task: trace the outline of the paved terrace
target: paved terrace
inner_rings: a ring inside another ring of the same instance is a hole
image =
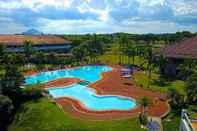
[[[153,103],[152,103],[151,107],[149,107],[147,111],[150,116],[161,117],[167,113],[169,109],[167,102],[162,101],[158,99],[163,94],[142,89],[137,87],[133,84],[132,80],[123,78],[120,77],[121,72],[120,71],[121,67],[119,66],[113,66],[114,69],[111,71],[102,73],[102,77],[101,80],[100,80],[95,83],[88,85],[91,87],[96,89],[98,94],[101,95],[120,95],[129,97],[133,98],[137,100],[140,96],[145,96],[151,99]],[[57,103],[61,105],[64,111],[71,114],[76,117],[80,117],[80,118],[96,120],[117,119],[125,118],[133,116],[136,116],[140,111],[140,107],[137,107],[133,109],[126,111],[94,111],[85,109],[79,102],[68,98],[60,98],[55,100]],[[62,84],[64,80],[65,79],[62,79],[63,81],[58,81]],[[68,78],[67,81],[69,80]]]

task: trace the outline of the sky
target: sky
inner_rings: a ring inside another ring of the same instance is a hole
[[[20,33],[29,29],[36,29],[45,33],[50,34],[75,34],[98,33],[110,33],[119,32],[136,33],[140,34],[145,33],[170,33],[187,30],[193,32],[197,32],[197,0],[0,0],[0,34],[9,34]]]

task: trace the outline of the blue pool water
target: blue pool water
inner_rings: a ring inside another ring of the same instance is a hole
[[[58,70],[54,71],[42,72],[35,75],[30,76],[26,77],[25,82],[26,84],[31,85],[29,84],[43,83],[60,78],[78,78],[82,80],[87,81],[92,83],[100,79],[100,73],[112,70],[112,68],[107,66],[81,66],[81,67],[69,69]]]
[[[87,108],[93,110],[128,110],[134,108],[136,105],[135,101],[131,99],[125,97],[117,96],[101,96],[97,95],[95,90],[91,88],[89,88],[87,84],[81,84],[77,83],[72,85],[65,87],[52,88],[48,89],[49,92],[54,98],[67,97],[80,101],[81,104]],[[54,71],[44,72],[34,75],[26,77],[26,84],[34,84],[38,82],[43,83],[48,82],[46,81],[54,80],[60,78],[78,78],[82,80],[87,81],[90,83],[92,83],[100,79],[100,73],[112,70],[112,68],[107,66],[83,66],[77,68],[60,70]]]
[[[127,110],[132,108],[135,106],[135,102],[131,99],[115,96],[99,96],[97,95],[95,90],[93,89],[91,89],[83,85],[77,84],[68,87],[56,89],[48,89],[50,94],[55,98],[62,97],[69,97],[80,101],[86,108],[94,110],[111,110],[115,109],[122,110]]]

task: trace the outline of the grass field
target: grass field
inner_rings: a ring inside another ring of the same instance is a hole
[[[98,121],[94,121],[84,120],[77,118],[72,117],[69,113],[64,113],[61,109],[56,106],[58,105],[51,103],[47,98],[43,98],[37,101],[32,101],[25,104],[20,108],[15,117],[13,123],[9,126],[9,131],[142,131],[144,130],[140,128],[140,125],[138,121],[138,118],[133,118],[121,120],[116,120]]]
[[[148,77],[147,72],[143,71],[138,72],[134,73],[134,74],[133,78],[135,82],[138,86],[139,87],[146,89],[152,90],[153,91],[157,91],[164,92],[164,93],[168,91],[168,89],[173,88],[178,90],[181,94],[185,94],[185,89],[184,91],[185,86],[185,82],[180,80],[175,80],[164,78],[160,78],[159,74],[153,73],[152,74],[151,80],[149,88],[148,88],[147,84],[148,86]]]

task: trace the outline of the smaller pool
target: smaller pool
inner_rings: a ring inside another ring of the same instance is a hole
[[[128,110],[134,108],[136,105],[134,100],[125,97],[115,96],[99,96],[97,95],[95,90],[87,87],[84,85],[79,84],[75,84],[73,85],[68,87],[58,88],[52,88],[48,89],[50,94],[55,98],[66,97],[68,97],[76,100],[80,102],[82,105],[91,110],[96,110],[100,111],[105,110]]]

